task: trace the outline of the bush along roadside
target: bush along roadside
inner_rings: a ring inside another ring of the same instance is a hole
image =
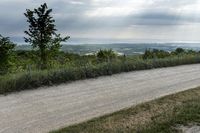
[[[59,69],[45,70],[41,70],[25,72],[14,74],[10,74],[2,76],[0,76],[0,94],[4,94],[12,92],[36,88],[43,86],[50,86],[56,84],[64,83],[72,81],[90,78],[93,78],[105,75],[109,75],[116,74],[122,72],[127,72],[137,70],[143,70],[148,69],[165,67],[181,65],[190,64],[200,63],[200,57],[199,55],[195,55],[191,56],[185,55],[186,56],[178,57],[173,57],[161,59],[153,59],[143,60],[141,59],[133,61],[129,60],[126,61],[106,62],[100,64],[92,65],[91,64],[79,67],[70,67]]]

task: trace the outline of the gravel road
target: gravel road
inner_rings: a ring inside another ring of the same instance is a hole
[[[199,86],[200,86],[200,63],[195,65],[186,65],[182,66],[165,68],[140,71],[118,74],[111,76],[102,77],[94,79],[83,80],[51,87],[44,87],[37,90],[33,90],[25,91],[4,96],[0,96],[0,133],[41,133],[53,130],[72,124],[77,123],[99,116],[132,106],[142,102],[148,101],[162,96],[178,92]]]

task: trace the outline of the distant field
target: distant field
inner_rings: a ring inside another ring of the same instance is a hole
[[[98,118],[93,119],[89,121],[75,125],[64,128],[57,131],[53,131],[50,133],[122,133],[175,133],[180,132],[181,128],[179,127],[183,126],[192,125],[196,125],[200,124],[200,88],[196,88],[194,89],[185,91],[177,94],[166,96],[162,98],[145,103],[123,110]]]
[[[161,44],[157,43],[142,43],[136,44],[122,43],[118,43],[116,44],[87,44],[75,45],[71,45],[65,44],[67,45],[63,45],[62,50],[66,52],[75,53],[79,54],[84,55],[88,53],[93,53],[101,49],[112,49],[117,52],[128,55],[132,55],[141,54],[147,49],[158,49],[168,51],[172,51],[176,49],[178,47],[184,48],[185,49],[200,50],[200,45],[196,43],[165,43]],[[32,46],[28,45],[18,45],[16,48],[16,50],[30,50]]]

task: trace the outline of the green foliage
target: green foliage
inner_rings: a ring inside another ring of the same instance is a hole
[[[25,42],[28,42],[32,44],[33,48],[39,48],[40,52],[41,68],[43,69],[47,68],[47,64],[48,56],[52,55],[53,54],[60,49],[60,42],[65,41],[70,38],[69,37],[69,36],[63,38],[59,35],[61,34],[56,34],[55,24],[54,23],[55,21],[51,15],[52,9],[48,9],[47,4],[45,3],[38,8],[33,10],[27,9],[25,14],[24,12],[24,14],[26,17],[29,24],[29,30],[24,32],[28,35],[28,38],[25,38]]]
[[[182,55],[180,56],[188,54],[189,55],[195,55],[199,53],[199,52],[192,50],[186,50],[182,48],[177,48],[175,51],[169,52],[162,50],[152,49],[154,50],[146,50],[142,57],[144,58],[142,59],[157,59],[169,57],[172,57]]]
[[[180,106],[177,106],[173,111],[173,115],[164,116],[164,120],[160,122],[159,120],[155,121],[155,122],[150,124],[141,131],[141,133],[153,133],[157,132],[168,133],[174,133],[181,132],[178,130],[178,126],[176,129],[175,127],[179,125],[185,125],[199,123],[200,121],[200,99],[198,98],[196,99],[192,99],[194,100],[187,101]],[[164,115],[163,113],[162,115]]]
[[[116,56],[115,52],[111,49],[107,50],[101,50],[97,52],[97,57],[99,61],[110,61],[114,59],[115,57],[116,59],[117,54]]]
[[[48,46],[49,46],[48,51],[51,58],[56,56],[59,55],[59,51],[61,47],[62,47],[60,43],[63,42],[64,42],[70,38],[69,36],[68,36],[64,38],[62,38],[60,34],[55,34],[55,38],[51,38],[51,39]]]
[[[7,72],[11,65],[11,58],[13,50],[15,46],[15,44],[14,43],[10,41],[8,37],[3,37],[1,34],[0,37],[0,75],[3,74],[7,73]]]
[[[158,58],[165,58],[170,56],[170,53],[166,51],[162,50],[152,49],[154,50],[146,50],[143,56],[143,59],[147,59]]]
[[[14,59],[13,73],[17,72],[21,72],[28,71],[35,69],[39,69],[40,66],[38,66],[40,60],[38,56],[39,54],[39,52],[37,51],[32,51],[34,50],[30,51],[18,50],[19,51],[14,51],[15,55]]]
[[[181,53],[181,56],[175,54],[174,52],[170,53],[160,50],[146,51],[146,54],[142,55],[134,56],[118,56],[111,50],[101,50],[95,55],[87,56],[83,56],[76,54],[71,53],[67,53],[60,51],[55,52],[52,56],[48,62],[47,69],[41,70],[38,64],[40,61],[38,56],[40,52],[38,51],[22,51],[13,51],[12,61],[13,65],[9,69],[9,74],[0,77],[0,93],[4,93],[26,89],[30,89],[35,88],[46,85],[58,84],[75,80],[90,78],[92,78],[104,75],[110,75],[122,72],[127,72],[137,70],[141,70],[180,65],[187,64],[200,63],[200,54],[195,51],[186,51],[185,53]],[[143,59],[144,55],[149,58]]]
[[[31,69],[27,69],[27,71],[23,71],[19,73],[14,74],[10,74],[7,76],[0,76],[0,94],[5,93],[27,89],[31,89],[46,85],[58,84],[71,81],[76,80],[91,78],[106,75],[110,75],[122,72],[127,72],[137,70],[142,70],[156,68],[172,66],[187,64],[200,63],[200,54],[190,55],[186,54],[181,56],[182,57],[177,56],[157,59],[150,59],[144,60],[138,57],[130,57],[125,60],[119,58],[108,62],[107,61],[99,63],[94,62],[91,60],[95,60],[95,57],[80,56],[80,55],[65,53],[60,53],[60,58],[58,55],[57,59],[54,59],[55,63],[47,70]],[[20,57],[29,58],[25,55],[20,55]],[[67,60],[66,62],[63,62],[63,58]],[[30,55],[28,56],[35,57]],[[62,65],[60,64],[65,63]]]
[[[177,48],[175,51],[175,53],[180,54],[180,53],[184,53],[186,51],[182,48]]]

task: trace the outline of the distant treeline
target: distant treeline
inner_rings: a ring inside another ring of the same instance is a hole
[[[182,48],[177,48],[176,50],[172,51],[171,52],[162,50],[154,49],[150,50],[150,49],[145,51],[144,56],[143,54],[143,59],[147,59],[158,58],[164,58],[168,57],[173,56],[184,54],[196,54],[200,53],[200,51],[188,50],[186,50]]]

